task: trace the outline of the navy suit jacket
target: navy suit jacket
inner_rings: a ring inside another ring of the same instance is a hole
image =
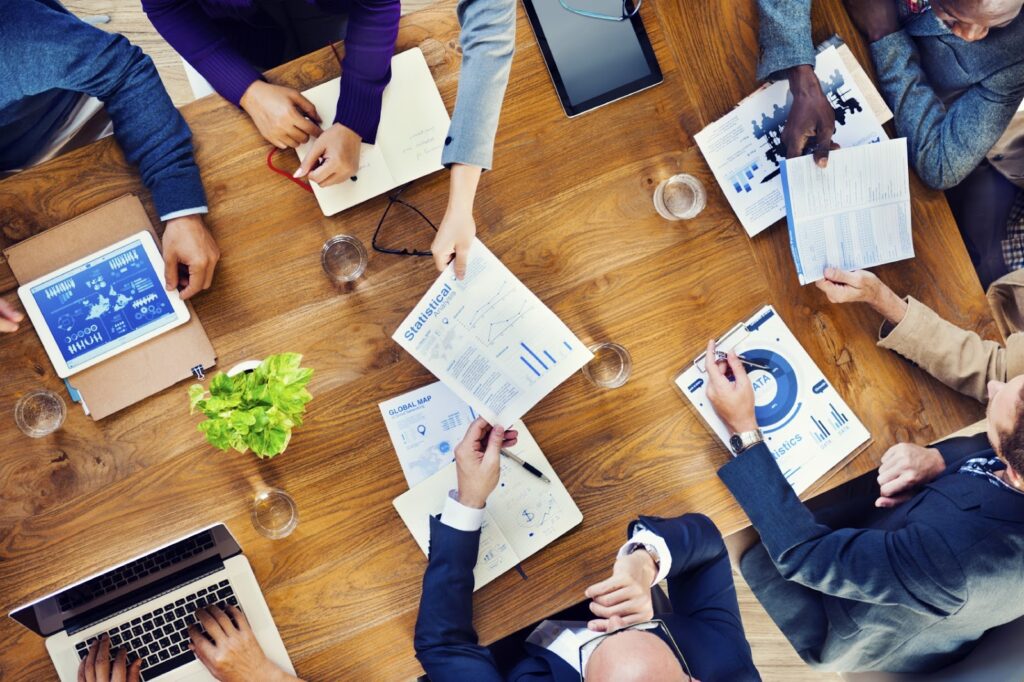
[[[673,519],[641,517],[639,521],[666,540],[672,557],[671,571],[667,579],[672,612],[655,616],[665,621],[694,675],[704,682],[759,680],[742,626],[729,560],[719,531],[705,515],[689,514]],[[422,595],[415,633],[415,647],[418,658],[432,682],[496,682],[507,680],[518,682],[578,682],[579,676],[570,665],[545,649],[526,643],[522,659],[507,671],[499,670],[489,650],[479,644],[472,623],[473,572],[478,552],[480,532],[458,531],[443,524],[436,518],[431,518],[429,562],[423,581]]]

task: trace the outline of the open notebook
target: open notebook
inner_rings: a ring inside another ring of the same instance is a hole
[[[392,79],[383,94],[381,117],[375,144],[362,144],[357,179],[324,188],[311,181],[313,191],[324,214],[329,216],[430,173],[442,169],[441,156],[450,122],[450,118],[420,48],[413,48],[392,57]],[[341,80],[337,78],[303,92],[304,96],[313,103],[325,126],[334,119]],[[304,158],[312,144],[312,139],[296,148],[300,160]]]
[[[487,501],[477,562],[474,572],[475,590],[485,585],[567,532],[582,521],[581,513],[526,427],[520,423],[516,428],[519,434],[517,445],[509,450],[543,472],[552,482],[547,483],[532,475],[519,465],[502,456],[500,482]],[[394,500],[394,505],[424,553],[428,553],[430,528],[429,517],[442,512],[449,491],[457,488],[456,466],[454,461]]]

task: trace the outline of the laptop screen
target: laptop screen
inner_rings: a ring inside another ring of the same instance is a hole
[[[200,567],[219,568],[225,560],[242,552],[224,524],[218,524],[156,549],[70,586],[11,612],[10,617],[45,638],[63,629],[76,629],[132,607],[209,572]]]

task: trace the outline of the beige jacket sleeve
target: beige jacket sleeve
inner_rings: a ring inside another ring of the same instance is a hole
[[[913,362],[946,385],[981,402],[987,402],[986,384],[989,380],[1005,381],[1024,372],[1024,334],[1018,333],[1009,336],[1005,347],[994,341],[982,339],[977,333],[959,328],[943,319],[928,307],[912,297],[907,297],[908,309],[903,321],[887,330],[888,324],[882,326],[878,345],[896,352]]]

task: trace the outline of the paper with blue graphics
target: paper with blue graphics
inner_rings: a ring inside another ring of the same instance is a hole
[[[491,424],[508,427],[514,424],[539,401],[588,362],[594,356],[568,327],[477,239],[473,241],[465,278],[456,280],[452,263],[447,267],[391,337]]]
[[[476,415],[472,408],[443,384],[438,381],[383,402],[378,405],[408,484],[412,488],[453,461],[454,448],[462,439]]]
[[[748,320],[735,326],[718,341],[718,349],[724,352],[734,350],[747,360],[768,366],[768,371],[746,366],[755,394],[755,415],[768,447],[784,475],[797,494],[801,494],[838,464],[870,440],[870,434],[804,349],[772,306],[764,306]],[[729,431],[714,412],[706,396],[707,380],[705,358],[702,354],[676,378],[676,384],[721,441],[728,447]]]
[[[527,428],[521,423],[516,426],[519,441],[511,451],[544,473],[552,481],[548,484],[527,472],[524,468],[505,457],[501,458],[499,485],[487,499],[477,561],[474,569],[475,589],[482,587],[566,533],[583,521],[581,513]],[[424,554],[428,554],[430,534],[430,516],[440,514],[450,491],[457,488],[456,464],[451,463],[394,500],[394,506]]]

